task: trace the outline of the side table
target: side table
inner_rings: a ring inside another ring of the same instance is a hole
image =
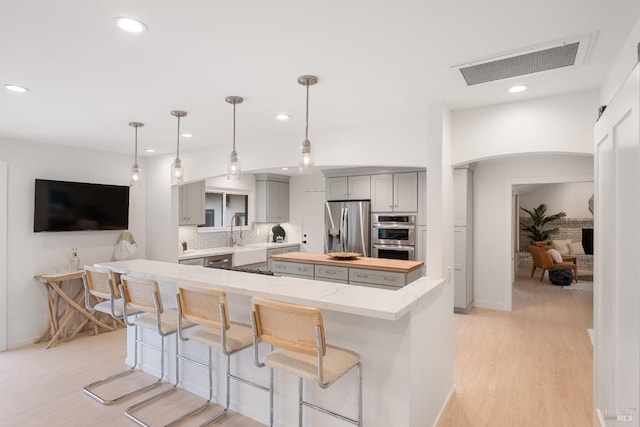
[[[78,287],[78,279],[82,278],[83,270],[64,273],[37,275],[33,277],[44,284],[48,295],[49,327],[36,342],[37,343],[49,340],[46,349],[56,345],[61,341],[68,341],[74,338],[76,334],[86,327],[93,327],[92,334],[99,334],[99,327],[112,332],[115,328],[105,323],[97,317],[107,316],[102,313],[92,313],[86,310],[84,303],[84,287],[81,282]]]

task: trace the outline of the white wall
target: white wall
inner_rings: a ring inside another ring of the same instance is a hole
[[[618,56],[614,62],[601,86],[599,97],[600,105],[606,105],[610,102],[634,68],[639,59],[638,56],[638,43],[640,43],[640,19],[638,19],[619,52]]]
[[[479,307],[511,311],[511,211],[511,193],[513,184],[556,183],[578,181],[588,181],[593,179],[593,160],[591,156],[536,154],[481,161],[476,166],[474,177],[474,281],[475,305]]]
[[[7,257],[7,232],[8,223],[7,219],[8,185],[8,166],[6,162],[0,161],[0,351],[7,350]]]
[[[452,113],[453,133],[453,150],[452,161],[455,166],[477,160],[515,154],[550,152],[555,153],[593,153],[592,130],[597,116],[598,100],[598,91],[592,90],[564,95],[496,105],[492,106],[456,111]]]
[[[121,185],[128,185],[132,157],[108,153],[4,139],[0,139],[0,160],[8,163],[8,244],[7,272],[8,330],[7,343],[9,348],[33,342],[47,329],[49,320],[45,287],[34,280],[33,275],[45,273],[57,265],[68,263],[72,248],[78,248],[81,264],[89,264],[112,259],[113,250],[120,232],[116,231],[33,233],[34,179],[39,178]],[[138,244],[140,257],[145,257],[145,227],[144,180],[143,186],[131,189],[129,228]],[[144,173],[145,165],[143,160],[141,164]]]
[[[520,195],[520,206],[527,209],[532,209],[543,203],[547,205],[547,212],[552,214],[563,211],[567,214],[567,218],[592,218],[593,216],[588,207],[588,202],[594,193],[594,187],[593,182],[573,182],[571,183],[544,184],[532,190]],[[521,211],[519,215],[529,217],[526,213]]]

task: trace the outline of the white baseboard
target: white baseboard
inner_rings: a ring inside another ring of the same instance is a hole
[[[491,301],[487,301],[475,300],[473,304],[474,304],[475,307],[479,308],[483,308],[496,310],[503,311],[511,311],[511,309],[509,309],[503,304],[498,303]]]
[[[455,384],[454,384],[451,389],[448,395],[446,400],[440,410],[437,417],[435,423],[434,421],[433,427],[436,427],[439,423],[442,417],[448,408],[451,403],[453,397],[455,393]]]

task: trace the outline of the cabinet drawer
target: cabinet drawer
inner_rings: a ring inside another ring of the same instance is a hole
[[[272,271],[277,274],[281,274],[303,276],[313,278],[314,274],[314,265],[312,264],[290,262],[280,261],[273,261]]]
[[[328,278],[320,278],[316,277],[315,281],[316,280],[327,282],[344,284],[347,285],[349,284],[348,280],[343,280]]]
[[[321,265],[315,265],[315,278],[320,280],[329,279],[349,281],[348,267],[340,267]]]
[[[203,266],[205,265],[204,260],[204,258],[194,258],[190,259],[187,259],[179,260],[179,264],[188,265],[192,265]]]
[[[282,254],[294,252],[299,252],[300,250],[300,246],[298,245],[294,246],[288,246],[281,248],[281,252]]]
[[[389,272],[384,271],[349,268],[349,282],[355,282],[373,284],[395,287],[403,287],[405,284],[405,273]]]

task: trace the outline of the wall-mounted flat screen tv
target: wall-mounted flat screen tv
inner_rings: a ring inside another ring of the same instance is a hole
[[[129,207],[129,186],[123,186],[35,179],[35,188],[34,232],[50,232],[92,230],[124,230],[128,229]]]

